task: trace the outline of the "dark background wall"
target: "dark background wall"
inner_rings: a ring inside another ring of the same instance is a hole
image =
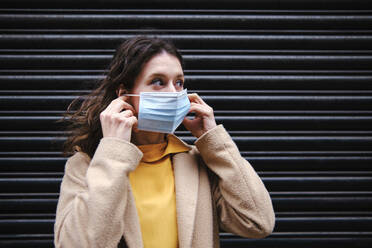
[[[360,0],[281,0],[188,1],[144,0],[131,1],[67,0],[44,1],[4,0],[0,5],[0,247],[52,247],[54,219],[60,184],[66,159],[61,156],[61,145],[67,135],[60,131],[63,125],[55,123],[75,96],[86,93],[94,86],[94,81],[101,78],[116,46],[127,38],[140,33],[155,34],[173,40],[186,59],[185,76],[189,91],[197,92],[214,108],[217,121],[225,125],[238,145],[242,154],[255,168],[270,191],[276,212],[277,221],[274,233],[264,240],[244,239],[221,231],[221,245],[225,247],[372,247],[372,9],[368,1]],[[176,133],[190,143],[195,140],[181,127]]]

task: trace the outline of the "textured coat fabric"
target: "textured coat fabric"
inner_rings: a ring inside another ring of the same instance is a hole
[[[275,217],[270,197],[264,185],[252,167],[241,155],[235,144],[221,124],[199,138],[189,152],[179,153],[173,156],[172,160],[174,168],[179,248],[191,247],[196,248],[219,247],[219,229],[249,238],[263,238],[272,232],[275,222]],[[140,227],[134,199],[128,177],[128,173],[136,168],[142,157],[142,152],[133,144],[117,138],[107,137],[101,139],[93,158],[79,151],[67,160],[65,172],[61,186],[54,228],[54,238],[55,246],[68,248],[79,247],[117,247],[122,237],[129,248],[136,248],[143,247]]]

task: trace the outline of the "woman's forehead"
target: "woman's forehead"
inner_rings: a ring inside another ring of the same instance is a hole
[[[179,76],[183,76],[183,72],[182,67],[177,57],[174,56],[167,53],[163,53],[156,55],[148,61],[145,65],[142,70],[143,76],[147,77],[151,77],[151,76],[156,74],[159,75],[165,75],[165,76],[169,75],[178,77]]]

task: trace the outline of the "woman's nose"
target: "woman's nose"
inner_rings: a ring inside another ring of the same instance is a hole
[[[177,90],[174,84],[172,83],[174,82],[169,82],[166,90],[168,92],[177,92]]]

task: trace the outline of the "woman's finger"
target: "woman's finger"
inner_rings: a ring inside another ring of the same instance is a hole
[[[203,105],[207,105],[208,106],[200,96],[196,93],[193,93],[189,95],[190,102],[195,102]]]
[[[198,93],[193,93],[188,95],[190,102],[200,103],[201,105],[201,103],[197,94]]]
[[[119,97],[111,101],[111,103],[106,107],[105,111],[109,113],[118,113],[122,111],[124,104],[125,101],[121,99]]]
[[[132,116],[128,118],[129,123],[130,121],[131,126],[135,126],[133,125],[137,124],[138,120],[135,116]]]
[[[197,97],[198,101],[200,101],[202,104],[207,105],[201,97],[196,93],[195,93]]]
[[[119,113],[121,116],[127,117],[130,117],[134,115],[132,111],[130,110],[126,110]]]
[[[134,113],[135,111],[132,105],[131,105],[124,100],[127,100],[128,98],[128,96],[122,96],[118,98],[117,98],[110,103],[106,110],[109,113],[117,113],[122,112],[123,109],[127,109],[132,111]]]
[[[127,102],[126,101],[128,98],[128,96],[121,96],[120,98],[124,103],[124,108],[132,111],[134,115],[135,111],[135,110],[133,106]]]
[[[125,123],[130,125],[128,126],[131,126],[136,123],[137,123],[137,119],[130,110],[125,111],[120,113],[115,113],[111,114],[111,119],[113,122],[120,123]]]
[[[211,115],[210,109],[203,105],[194,103],[191,103],[189,111],[189,113],[194,112],[198,115],[209,116]]]

